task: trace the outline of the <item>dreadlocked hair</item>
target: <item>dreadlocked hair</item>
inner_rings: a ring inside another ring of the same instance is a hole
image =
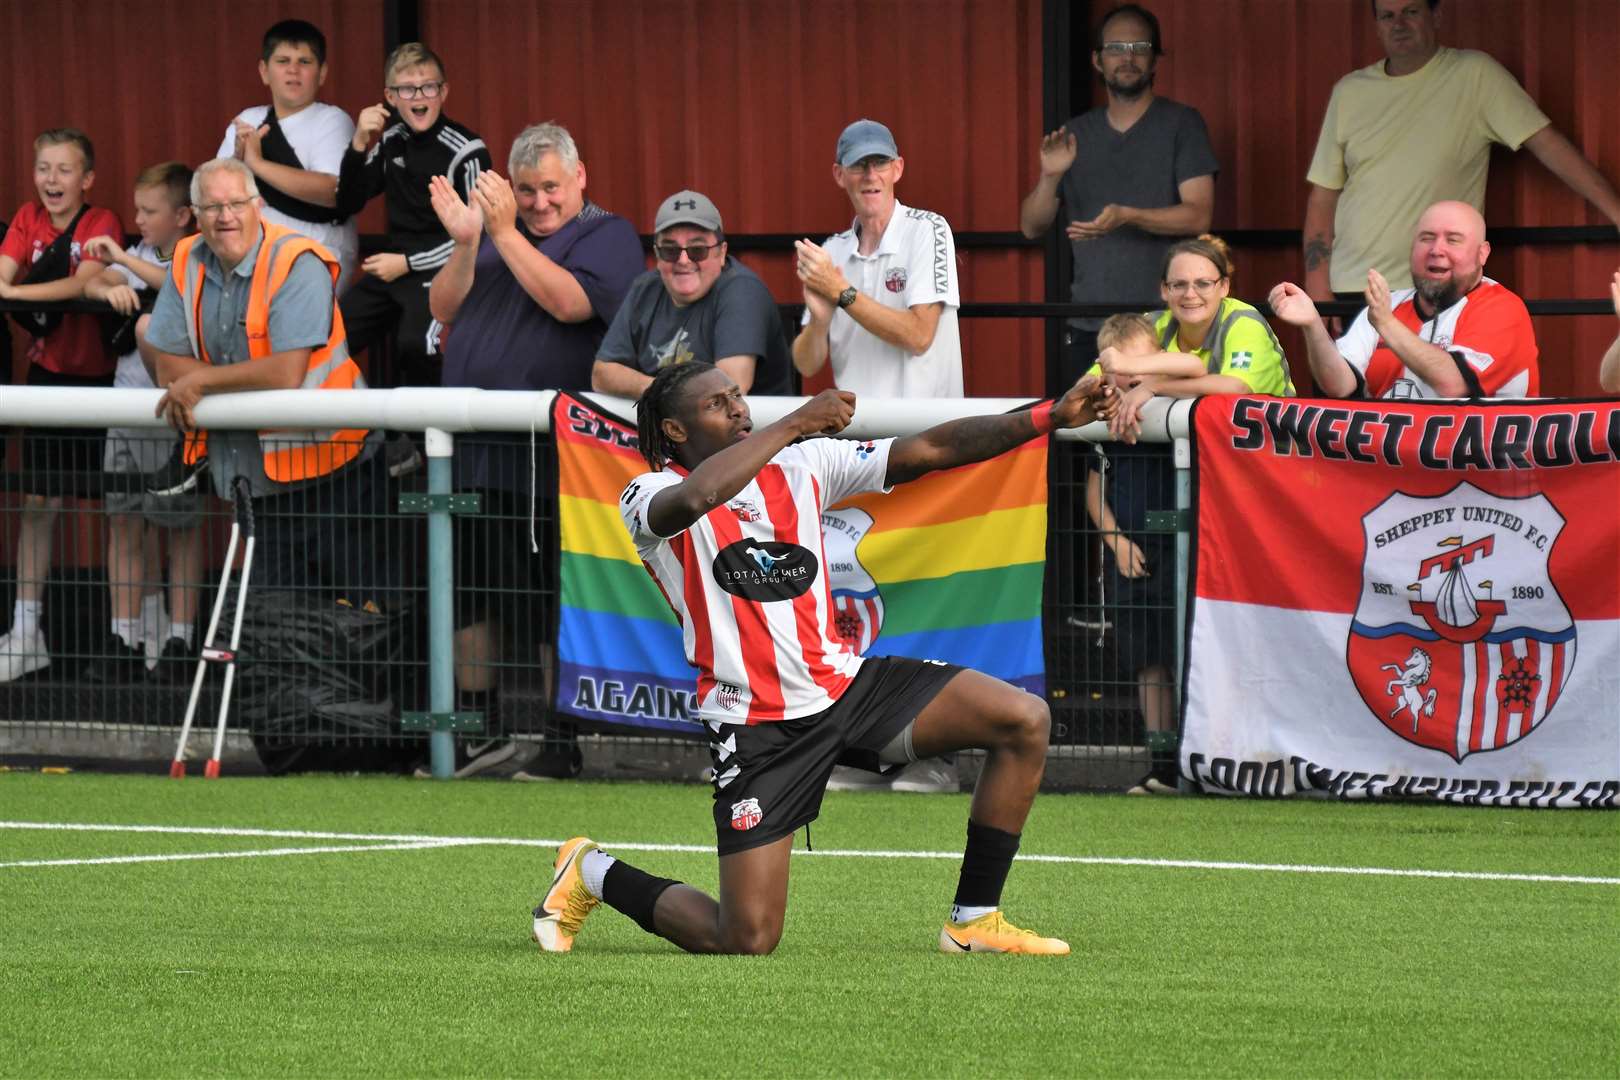
[[[714,365],[703,361],[691,361],[667,366],[660,369],[637,401],[638,415],[637,427],[640,452],[653,471],[661,471],[666,461],[675,457],[675,445],[668,440],[662,428],[663,419],[674,417],[685,383],[698,376],[714,369]]]

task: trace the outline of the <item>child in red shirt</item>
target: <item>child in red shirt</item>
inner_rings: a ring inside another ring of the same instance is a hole
[[[84,245],[94,236],[108,236],[121,243],[124,229],[116,213],[86,206],[84,197],[94,183],[94,150],[90,139],[80,130],[64,128],[45,131],[35,141],[34,184],[39,200],[20,207],[0,245],[0,300],[58,301],[83,299],[86,284],[106,268],[102,262],[83,256]],[[102,430],[25,428],[23,443],[24,506],[18,537],[17,593],[10,632],[0,639],[0,682],[10,681],[51,663],[40,626],[43,590],[49,574],[53,529],[64,495],[86,493],[101,469]],[[103,344],[96,315],[66,313],[54,327],[50,316],[30,328],[27,384],[68,387],[111,386],[115,361]],[[38,283],[18,284],[41,260],[60,263],[66,273]],[[52,244],[71,228],[64,261]]]

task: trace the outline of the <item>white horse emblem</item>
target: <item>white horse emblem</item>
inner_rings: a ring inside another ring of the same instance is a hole
[[[1417,689],[1428,682],[1432,664],[1430,656],[1421,649],[1415,647],[1404,665],[1389,664],[1381,665],[1381,669],[1395,672],[1396,676],[1387,683],[1386,694],[1400,698],[1400,702],[1389,714],[1390,719],[1396,718],[1403,709],[1409,710],[1412,719],[1414,735],[1417,731],[1420,712],[1432,717],[1435,711],[1437,691],[1431,687],[1424,695]],[[1396,687],[1402,688],[1397,695]]]

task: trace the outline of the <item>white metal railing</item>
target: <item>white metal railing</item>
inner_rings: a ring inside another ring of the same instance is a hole
[[[553,391],[507,391],[460,388],[401,388],[351,391],[295,390],[241,392],[204,397],[194,410],[199,426],[225,429],[370,427],[417,431],[433,428],[453,433],[483,431],[549,431]],[[163,391],[105,388],[65,391],[61,387],[0,387],[0,423],[52,427],[165,427],[154,414]],[[964,398],[960,399],[864,399],[858,402],[855,418],[845,435],[860,438],[910,434],[947,420],[1010,411],[1028,403],[1030,398]],[[1143,410],[1142,437],[1145,441],[1165,441],[1186,435],[1192,399],[1153,399]],[[750,406],[759,423],[772,423],[805,402],[805,397],[749,397]],[[1102,423],[1057,433],[1057,438],[1107,442],[1109,437]],[[634,402],[598,395],[599,400],[627,416],[634,416]]]

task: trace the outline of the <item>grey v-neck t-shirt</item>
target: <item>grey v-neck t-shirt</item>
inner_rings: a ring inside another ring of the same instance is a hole
[[[1154,209],[1180,204],[1179,184],[1190,179],[1218,173],[1219,167],[1203,120],[1197,109],[1157,96],[1143,115],[1126,132],[1117,132],[1108,124],[1106,107],[1098,107],[1068,121],[1066,127],[1077,136],[1077,156],[1059,186],[1064,222],[1093,220],[1108,204]],[[1123,226],[1098,239],[1072,242],[1073,268],[1072,300],[1081,303],[1133,303],[1145,310],[1162,306],[1159,290],[1164,252],[1179,238],[1152,234],[1132,226]],[[1093,330],[1101,325],[1101,318],[1073,319],[1070,324]]]

